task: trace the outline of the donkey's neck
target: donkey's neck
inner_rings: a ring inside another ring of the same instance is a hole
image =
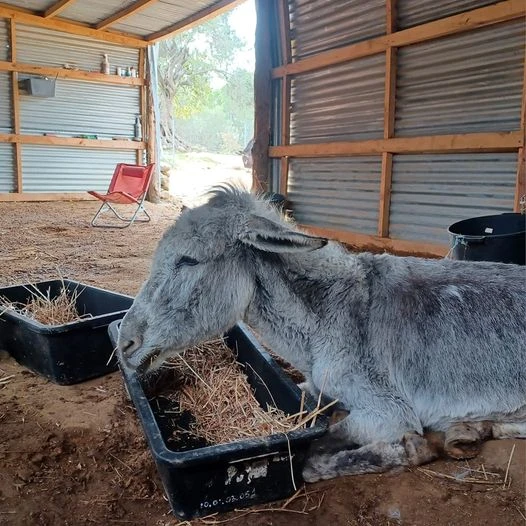
[[[255,267],[255,293],[247,312],[247,322],[256,330],[271,349],[305,374],[309,373],[312,367],[312,348],[320,325],[320,316],[316,291],[322,286],[317,258],[302,257],[301,260],[288,256],[283,260],[265,256],[257,260]]]

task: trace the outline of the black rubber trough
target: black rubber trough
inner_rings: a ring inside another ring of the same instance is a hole
[[[292,495],[303,483],[302,470],[308,449],[312,441],[325,433],[328,426],[327,417],[319,415],[314,426],[284,434],[277,434],[266,437],[248,439],[220,445],[189,444],[171,439],[176,428],[185,426],[184,415],[172,410],[166,415],[158,398],[145,394],[148,390],[135,372],[127,366],[122,354],[118,352],[119,363],[128,393],[135,407],[173,512],[180,519],[185,520],[286,498]],[[240,323],[225,335],[225,340],[229,347],[235,351],[258,401],[265,408],[267,403],[274,405],[292,415],[300,411],[301,391],[262,347],[246,326]],[[119,322],[113,322],[109,328],[110,337],[114,345],[117,339]],[[315,402],[306,396],[305,409],[309,411],[315,410]]]
[[[133,303],[132,297],[69,280],[54,280],[30,284],[0,288],[0,296],[11,302],[26,304],[31,297],[34,287],[52,299],[59,295],[63,285],[70,294],[77,293],[76,308],[80,315],[90,315],[81,320],[59,325],[45,325],[13,310],[0,308],[0,349],[8,352],[18,363],[60,385],[69,385],[105,375],[118,369],[116,357],[111,358],[113,347],[107,333],[110,322],[122,318]]]

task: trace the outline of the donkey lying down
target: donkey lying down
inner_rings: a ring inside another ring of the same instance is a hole
[[[241,190],[228,188],[215,191],[206,204],[184,211],[176,223],[166,231],[155,253],[150,275],[122,323],[118,345],[129,364],[144,373],[159,367],[166,358],[198,343],[223,333],[241,319],[256,329],[270,347],[304,373],[313,394],[322,389],[327,396],[338,399],[349,415],[330,427],[327,435],[313,447],[303,473],[307,482],[349,474],[384,471],[394,467],[428,462],[436,455],[423,437],[424,430],[445,431],[445,450],[458,458],[473,452],[469,449],[483,438],[526,437],[526,274],[523,266],[396,257],[390,255],[350,254],[339,244],[299,232],[266,203]]]

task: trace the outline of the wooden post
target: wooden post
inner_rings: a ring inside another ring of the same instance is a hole
[[[146,118],[147,120],[146,105],[146,97],[145,88],[144,84],[138,89],[140,90],[139,95],[140,95],[139,104],[139,113],[141,116],[142,129],[143,141],[146,136],[145,131],[147,127]],[[145,63],[145,58],[146,54],[144,49],[139,49],[138,66],[138,70],[139,78],[144,79],[146,70]],[[144,150],[141,149],[136,151],[136,162],[139,166],[144,164]]]
[[[147,153],[148,163],[155,163],[156,165],[154,172],[147,194],[147,200],[154,203],[160,202],[161,198],[160,177],[159,179],[160,170],[159,161],[157,157],[155,125],[154,104],[152,89],[152,79],[150,74],[148,61],[145,54],[144,61],[145,87],[145,104],[146,120],[147,126],[142,128],[146,128],[147,138]]]
[[[20,101],[18,83],[18,73],[14,70],[11,75],[12,87],[12,114],[13,132],[16,136],[20,134]],[[17,141],[14,146],[15,150],[15,163],[16,193],[23,193],[23,188],[22,154],[22,145]],[[17,46],[16,41],[16,25],[15,20],[11,19],[10,22],[10,44],[11,54],[10,58],[12,63],[16,63]]]
[[[396,70],[397,49],[389,45],[386,51],[385,79],[384,98],[384,139],[388,139],[394,136],[395,110]],[[393,155],[391,152],[382,152],[379,205],[378,234],[381,237],[389,237],[389,221],[392,177]],[[387,34],[391,34],[395,31],[396,21],[396,0],[386,0],[386,30]]]
[[[254,144],[252,149],[253,167],[253,189],[257,191],[267,190],[269,185],[269,163],[268,150],[270,142],[271,84],[271,70],[272,66],[271,53],[271,14],[275,3],[268,0],[256,0],[256,8],[257,18],[255,43],[254,103],[255,107]]]
[[[514,204],[514,211],[520,212],[520,202],[521,198],[526,196],[526,117],[526,43],[525,46],[525,51],[523,77],[523,86],[521,110],[520,126],[523,142],[523,146],[519,148],[518,153],[517,171]]]

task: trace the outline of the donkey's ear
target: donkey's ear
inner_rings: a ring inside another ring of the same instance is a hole
[[[298,232],[260,216],[253,216],[250,220],[247,226],[247,230],[239,237],[243,243],[267,252],[282,253],[306,252],[316,250],[325,246],[329,240],[312,236]]]

